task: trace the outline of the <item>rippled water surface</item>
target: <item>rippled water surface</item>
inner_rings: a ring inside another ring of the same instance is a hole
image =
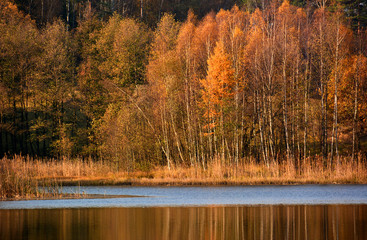
[[[48,200],[24,201],[6,201],[0,202],[0,239],[107,239],[261,239],[367,239],[367,185],[352,185],[344,186],[332,185],[318,186],[310,185],[308,186],[263,186],[241,187],[104,187],[63,188],[64,192],[74,192],[79,191],[91,194],[116,195],[136,195],[145,197],[100,199]]]
[[[228,187],[105,187],[71,187],[62,189],[65,192],[82,192],[91,194],[112,195],[124,195],[143,196],[145,197],[133,198],[90,199],[47,200],[21,201],[10,201],[0,202],[0,209],[23,209],[46,208],[90,208],[113,207],[150,207],[173,206],[194,206],[217,205],[288,205],[305,204],[309,205],[322,204],[367,204],[367,185],[305,185],[301,186],[250,186]]]

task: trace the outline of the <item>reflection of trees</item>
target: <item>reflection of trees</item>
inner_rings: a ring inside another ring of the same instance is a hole
[[[22,236],[28,239],[102,239],[106,240],[115,239],[246,239],[366,239],[367,231],[365,227],[367,220],[367,206],[363,205],[342,206],[307,206],[288,206],[208,207],[180,207],[99,209],[67,209],[45,210],[0,210],[0,229],[2,239],[17,239]],[[11,224],[16,222],[21,224]]]

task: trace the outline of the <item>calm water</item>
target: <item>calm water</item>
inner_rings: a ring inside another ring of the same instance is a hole
[[[310,186],[266,186],[244,187],[170,187],[162,188],[140,187],[86,187],[79,190],[92,194],[116,195],[117,194],[146,196],[139,198],[90,199],[0,202],[0,239],[125,239],[252,239],[367,239],[367,185],[343,186],[328,185],[322,186]],[[78,188],[64,188],[64,192],[75,192]]]

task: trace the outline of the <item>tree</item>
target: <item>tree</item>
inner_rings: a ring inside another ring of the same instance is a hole
[[[365,0],[338,0],[338,1],[341,5],[343,7],[343,11],[348,19],[351,21],[351,26],[354,30],[358,31],[359,26],[360,27],[366,27],[367,25],[367,1]]]
[[[357,149],[356,142],[361,133],[361,128],[366,120],[366,108],[363,102],[366,96],[365,89],[367,77],[365,70],[366,68],[367,58],[362,55],[354,55],[349,57],[344,58],[340,63],[338,90],[337,104],[338,106],[338,120],[341,125],[340,129],[344,135],[348,135],[348,139],[352,144],[352,155],[354,155]],[[332,107],[334,99],[329,98],[330,104]],[[330,86],[330,91],[335,91],[334,86]]]
[[[162,147],[167,163],[169,169],[173,161],[172,159],[180,159],[183,163],[184,159],[181,147],[181,138],[178,133],[182,112],[183,103],[181,86],[183,78],[179,60],[176,51],[176,41],[179,30],[179,26],[171,14],[165,14],[159,23],[154,35],[152,46],[151,56],[147,68],[148,81],[154,95],[151,96],[154,101],[154,111],[160,131],[159,136],[163,145]],[[176,149],[177,154],[174,154],[174,149]]]
[[[249,102],[253,102],[252,107],[250,104],[249,108],[252,108],[251,115],[252,113],[252,128],[250,132],[252,133],[250,145],[254,148],[250,150],[258,156],[261,154],[264,162],[268,162],[269,158],[269,145],[267,144],[266,123],[267,116],[266,115],[266,109],[265,98],[266,96],[264,74],[261,67],[262,53],[264,50],[264,39],[266,27],[265,19],[263,17],[263,13],[258,9],[251,14],[250,23],[251,27],[246,38],[246,44],[244,47],[244,54],[241,60],[241,62],[244,68],[244,76],[245,80],[248,84],[248,88],[251,92],[250,98]]]
[[[43,141],[43,150],[50,149],[54,155],[64,156],[72,154],[73,149],[69,114],[67,106],[73,101],[73,95],[72,90],[75,86],[74,73],[75,75],[74,62],[74,57],[71,51],[72,47],[70,36],[64,23],[58,20],[52,24],[48,24],[42,32],[40,40],[41,48],[37,61],[36,71],[34,75],[34,87],[37,95],[35,99],[35,103],[40,113],[39,118],[32,127],[33,131],[40,132],[38,140]],[[49,146],[46,146],[47,142]]]
[[[114,15],[102,29],[98,39],[96,42],[96,48],[99,54],[100,60],[100,65],[99,70],[101,73],[103,78],[108,79],[117,85],[125,87],[131,85],[141,84],[145,82],[145,67],[147,60],[150,34],[146,27],[132,19],[121,19],[119,15]]]
[[[205,160],[203,152],[202,138],[202,134],[199,124],[197,110],[198,108],[196,99],[199,99],[199,82],[197,79],[197,68],[195,50],[195,45],[194,40],[196,28],[196,17],[191,10],[188,13],[187,19],[180,28],[177,38],[176,53],[178,55],[184,77],[184,82],[185,90],[184,88],[186,123],[186,134],[185,132],[188,154],[191,166],[199,161],[200,157],[203,166],[205,166]]]
[[[196,72],[198,78],[202,78],[206,75],[207,65],[207,61],[214,48],[217,41],[218,35],[218,28],[214,13],[211,13],[206,16],[203,19],[197,26],[195,31],[195,35],[193,41],[193,46],[195,53],[195,62],[198,66],[197,67],[197,74]]]
[[[347,55],[349,50],[348,48],[351,34],[350,30],[342,24],[341,14],[337,12],[334,20],[330,26],[330,30],[334,33],[330,36],[329,46],[332,51],[333,56],[332,57],[333,63],[332,74],[330,77],[329,85],[328,89],[334,93],[328,95],[333,97],[333,101],[329,103],[333,108],[333,120],[331,148],[330,164],[333,165],[334,150],[335,146],[335,154],[337,158],[337,164],[339,164],[339,148],[338,150],[339,136],[338,132],[339,130],[339,124],[338,117],[339,113],[338,104],[338,90],[341,72],[340,71],[340,64]]]
[[[110,99],[107,91],[103,84],[103,79],[99,70],[100,62],[96,45],[102,26],[102,22],[98,19],[96,15],[92,10],[91,5],[84,10],[83,17],[78,24],[74,37],[77,47],[76,54],[79,61],[78,68],[77,85],[78,97],[80,112],[76,119],[80,121],[80,123],[77,130],[78,152],[82,155],[98,156],[98,151],[96,135],[96,126],[92,124],[97,123],[99,119],[101,119],[105,112]]]
[[[321,118],[321,124],[320,149],[323,156],[324,160],[326,160],[328,153],[328,143],[327,145],[328,137],[328,126],[327,122],[328,117],[327,114],[328,102],[327,77],[330,71],[329,64],[330,66],[330,60],[329,55],[327,49],[326,41],[327,31],[327,19],[328,13],[323,5],[314,13],[314,20],[312,28],[311,41],[311,48],[313,59],[314,65],[318,65],[315,67],[318,74],[318,78],[320,86]]]
[[[39,34],[34,23],[29,16],[25,16],[14,4],[6,0],[0,0],[0,84],[1,92],[0,101],[2,105],[0,112],[1,117],[0,122],[0,142],[2,153],[7,152],[17,153],[21,151],[24,153],[34,153],[34,149],[31,141],[29,116],[27,107],[32,93],[32,81],[34,73],[34,60],[38,53],[39,47],[37,41]]]
[[[202,100],[205,123],[204,127],[206,131],[208,138],[213,140],[209,140],[209,149],[213,143],[214,149],[217,149],[217,138],[221,137],[221,151],[219,152],[214,151],[212,157],[213,157],[217,154],[221,153],[222,163],[225,159],[225,154],[226,132],[225,123],[228,124],[228,119],[226,118],[232,104],[234,81],[234,70],[228,54],[225,51],[223,42],[219,41],[216,45],[213,55],[210,56],[208,60],[208,66],[207,77],[201,81],[202,87]]]
[[[233,143],[231,144],[232,154],[237,165],[240,157],[240,151],[243,147],[243,136],[245,131],[244,120],[244,107],[240,108],[241,101],[244,104],[244,88],[246,84],[243,78],[243,66],[241,63],[241,57],[243,56],[245,41],[245,34],[248,30],[249,18],[248,14],[242,11],[235,5],[230,11],[226,11],[222,10],[217,14],[216,19],[218,23],[219,33],[219,39],[224,42],[224,45],[229,53],[234,71],[234,108],[232,116],[233,126]]]
[[[141,133],[152,126],[143,109],[137,102],[145,92],[141,91],[141,85],[146,83],[145,72],[148,58],[149,45],[150,39],[150,33],[144,25],[132,19],[127,18],[123,19],[115,13],[97,34],[98,36],[93,47],[97,56],[93,61],[96,61],[97,65],[92,64],[92,68],[96,67],[102,89],[108,93],[107,102],[108,106],[103,116],[94,120],[92,126],[97,134],[96,138],[99,140],[100,151],[119,168],[130,169],[132,160],[138,155],[145,155],[146,150],[139,144],[133,144],[136,139],[132,133],[135,129],[137,135]],[[105,132],[109,132],[113,131],[118,129],[118,133],[106,137]],[[111,142],[120,147],[113,148],[105,147]],[[148,119],[148,123],[144,122]]]

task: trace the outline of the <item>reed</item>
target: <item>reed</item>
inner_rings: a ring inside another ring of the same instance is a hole
[[[21,196],[24,197],[28,197],[33,196],[37,194],[37,183],[34,177],[35,177],[26,161],[21,161],[17,158],[13,159],[9,159],[5,157],[0,160],[0,197],[4,199],[5,198],[16,198]]]
[[[353,162],[350,157],[344,157],[340,159],[340,163],[332,167],[326,165],[322,158],[316,157],[312,159],[310,158],[301,161],[296,165],[293,160],[280,162],[274,161],[267,164],[257,162],[251,158],[245,160],[238,164],[224,164],[219,161],[214,161],[210,163],[204,168],[197,166],[184,167],[182,166],[173,166],[170,170],[165,167],[159,167],[150,172],[150,178],[144,180],[146,184],[157,182],[172,184],[178,184],[182,183],[189,184],[278,184],[336,184],[359,183],[367,183],[367,167],[365,161],[359,158]]]
[[[11,158],[5,157],[0,160],[0,199],[12,199],[57,198],[62,198],[62,187],[59,182],[55,179],[51,178],[44,179],[43,181],[38,181],[38,174],[37,170],[40,166],[38,162],[29,157],[25,157],[17,155]]]
[[[237,163],[224,163],[217,158],[204,165],[200,164],[187,166],[183,165],[171,165],[170,170],[165,166],[157,166],[148,171],[117,171],[109,162],[78,159],[50,159],[44,160],[16,155],[11,158],[5,157],[0,160],[0,198],[4,199],[11,198],[19,198],[46,197],[51,196],[62,197],[61,193],[62,185],[96,185],[119,184],[150,185],[243,185],[266,184],[345,184],[350,183],[367,184],[367,165],[365,160],[360,157],[353,161],[350,157],[341,157],[339,163],[330,167],[321,157],[308,158],[297,161],[293,159],[281,161],[272,161],[267,164],[257,161],[253,158],[246,158]]]

